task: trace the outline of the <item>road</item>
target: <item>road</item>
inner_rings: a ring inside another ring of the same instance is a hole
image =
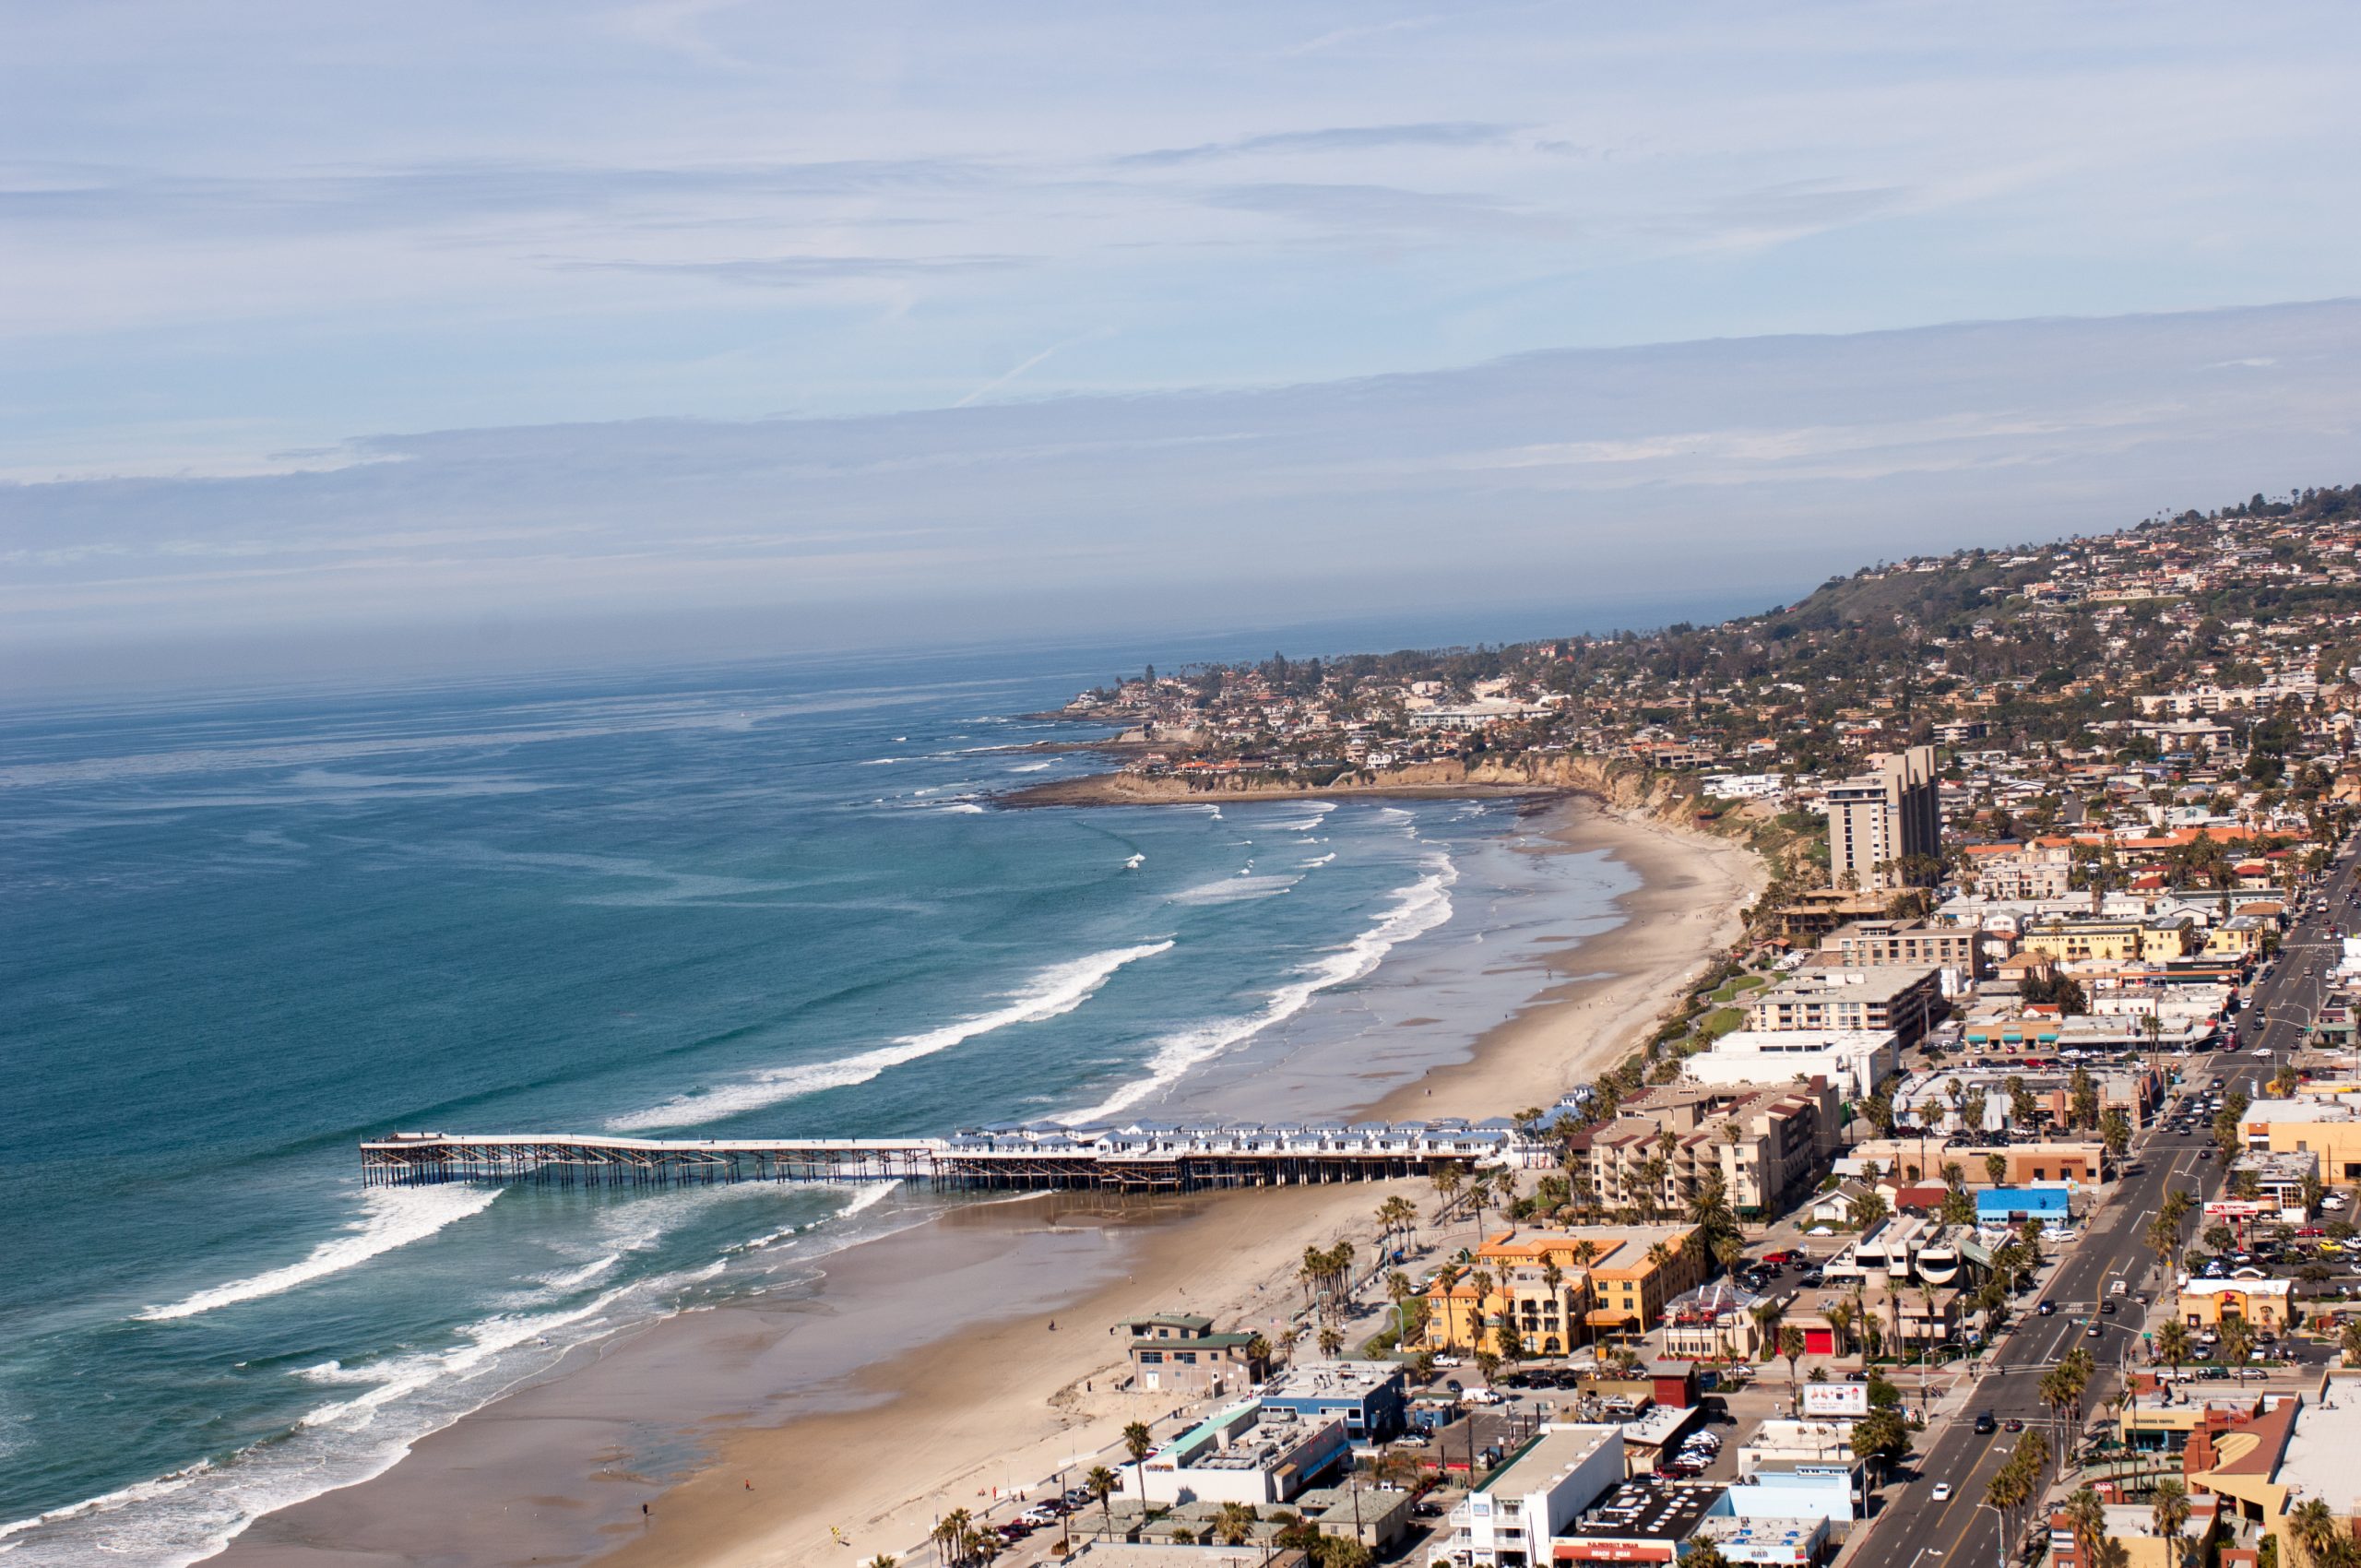
[[[2145,1289],[2168,1313],[2165,1282],[2142,1238],[2166,1189],[2175,1185],[2210,1198],[2223,1183],[2225,1164],[2200,1158],[2212,1139],[2201,1128],[2185,1136],[2155,1131],[2136,1146],[2130,1162],[2139,1171],[2125,1178],[2044,1289],[2058,1311],[2047,1318],[2028,1313],[2001,1342],[1987,1372],[1968,1394],[1961,1410],[1920,1436],[1916,1479],[1887,1490],[1886,1510],[1874,1521],[1876,1558],[1892,1568],[1969,1568],[2003,1560],[1998,1515],[1982,1503],[1987,1485],[2020,1438],[2004,1431],[1980,1435],[1972,1431],[1972,1413],[1987,1409],[2002,1421],[2016,1416],[2035,1431],[2050,1417],[2037,1397],[2041,1375],[2076,1343],[2088,1345],[2102,1367],[2101,1380],[2086,1397],[2085,1409],[2099,1409],[2118,1371],[2137,1358],[2140,1314],[2099,1315],[2095,1308],[2113,1278],[2125,1277],[2134,1297]],[[2323,992],[2336,944],[2327,934],[2327,925],[2357,923],[2343,898],[2356,886],[2355,857],[2342,852],[2325,882],[2326,909],[2290,930],[2275,968],[2240,1020],[2250,1050],[2189,1059],[2185,1093],[2216,1079],[2255,1093],[2299,1045]],[[1952,1494],[1939,1503],[1931,1499],[1936,1486],[1948,1481]],[[2319,978],[2305,973],[2317,963]]]

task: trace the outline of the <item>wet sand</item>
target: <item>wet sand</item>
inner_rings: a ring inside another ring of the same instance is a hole
[[[1079,1194],[954,1206],[937,1220],[827,1257],[817,1289],[667,1320],[580,1352],[554,1374],[426,1439],[384,1476],[266,1516],[211,1562],[271,1567],[608,1562],[621,1568],[849,1562],[919,1549],[942,1513],[1105,1462],[1125,1422],[1168,1414],[1170,1402],[1120,1390],[1125,1345],[1107,1325],[1128,1314],[1183,1309],[1270,1334],[1298,1304],[1293,1273],[1304,1248],[1347,1238],[1371,1256],[1376,1206],[1396,1191],[1431,1210],[1431,1186],[1407,1182],[1128,1202]],[[1378,1116],[1498,1115],[1549,1101],[1632,1049],[1679,987],[1738,933],[1737,913],[1761,885],[1758,861],[1740,847],[1580,803],[1560,806],[1548,836],[1566,849],[1608,849],[1641,873],[1641,886],[1619,899],[1623,924],[1563,948],[1552,962],[1567,979],[1476,1044],[1465,1063],[1438,1067],[1374,1107]]]

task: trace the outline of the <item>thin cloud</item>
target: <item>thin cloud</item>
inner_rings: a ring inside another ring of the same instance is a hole
[[[1180,148],[1162,148],[1126,155],[1114,160],[1123,166],[1168,166],[1240,157],[1358,151],[1400,147],[1461,148],[1499,144],[1523,127],[1482,122],[1441,122],[1403,125],[1330,128],[1275,133]]]
[[[813,287],[844,280],[901,279],[956,274],[997,272],[1028,265],[1034,258],[1013,255],[972,255],[921,257],[845,255],[741,258],[729,260],[664,261],[559,259],[547,263],[557,270],[600,271],[703,279],[756,288],[789,289]]]

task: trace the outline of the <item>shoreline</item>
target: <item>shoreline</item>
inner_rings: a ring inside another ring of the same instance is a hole
[[[1294,1264],[1305,1243],[1373,1244],[1375,1206],[1397,1192],[1426,1207],[1427,1183],[1411,1181],[1126,1201],[1078,1193],[955,1206],[915,1227],[827,1255],[814,1298],[768,1303],[760,1297],[630,1329],[431,1435],[378,1477],[263,1516],[208,1562],[281,1568],[405,1562],[457,1564],[520,1559],[730,1568],[835,1556],[829,1526],[842,1527],[860,1561],[919,1545],[941,1512],[979,1505],[995,1485],[1026,1486],[1113,1443],[1125,1421],[1167,1414],[1170,1397],[1123,1393],[1124,1344],[1101,1331],[1121,1315],[1180,1307],[1266,1330],[1295,1308]],[[1607,850],[1640,874],[1639,885],[1616,897],[1617,926],[1568,944],[1546,960],[1558,978],[1453,1061],[1352,1112],[1397,1118],[1499,1115],[1551,1099],[1634,1049],[1679,983],[1727,945],[1762,871],[1742,845],[1551,790],[1561,804],[1543,852]],[[633,1473],[622,1461],[669,1438],[682,1461],[671,1474]],[[882,1332],[902,1348],[863,1360]],[[1434,793],[1536,793],[1461,786]]]

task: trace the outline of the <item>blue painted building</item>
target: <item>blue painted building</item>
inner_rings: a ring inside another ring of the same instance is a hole
[[[1405,1430],[1406,1386],[1405,1369],[1394,1362],[1345,1360],[1304,1363],[1275,1373],[1263,1387],[1260,1399],[1265,1407],[1291,1409],[1303,1418],[1339,1419],[1354,1443],[1382,1441]]]
[[[2046,1224],[2064,1224],[2070,1217],[2069,1193],[2062,1188],[2036,1187],[2001,1187],[1978,1192],[1975,1195],[1976,1218],[1979,1226],[2015,1225],[2031,1217]]]

